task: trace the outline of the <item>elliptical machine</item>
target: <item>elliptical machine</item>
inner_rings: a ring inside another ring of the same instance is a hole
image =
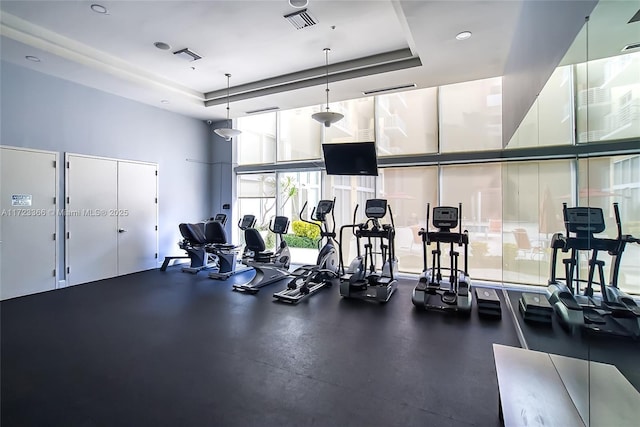
[[[243,263],[248,266],[254,268],[256,273],[252,280],[246,283],[233,285],[233,290],[254,294],[258,292],[260,288],[289,277],[290,255],[290,251],[288,246],[282,235],[287,233],[289,225],[289,218],[282,216],[276,216],[269,224],[269,230],[279,238],[280,242],[276,252],[268,251],[266,249],[264,240],[258,230],[252,227],[245,230],[245,250],[243,254]]]
[[[626,244],[634,239],[622,235],[619,212],[617,203],[613,204],[618,231],[617,239],[597,238],[593,235],[605,231],[605,223],[602,209],[593,207],[578,207],[568,208],[564,202],[563,210],[566,232],[566,237],[559,233],[553,235],[551,245],[553,249],[550,270],[550,278],[546,293],[549,302],[558,316],[561,324],[569,329],[579,327],[588,331],[626,337],[640,338],[640,325],[636,311],[630,303],[631,298],[617,289],[617,276],[619,272],[619,260]],[[586,280],[579,278],[578,271],[578,260],[580,251],[591,251],[589,262],[588,276]],[[600,251],[607,251],[613,258],[614,264],[611,273],[609,286],[604,276],[604,261],[597,258]],[[556,264],[559,249],[566,253],[570,251],[570,257],[562,260],[565,270],[564,283],[556,275]],[[593,283],[600,284],[601,295],[598,300],[594,295]],[[583,294],[579,288],[580,283],[586,283]],[[599,282],[593,282],[597,271]]]
[[[354,209],[353,224],[342,226],[340,230],[340,242],[344,242],[342,235],[344,228],[351,228],[356,239],[357,255],[345,272],[342,251],[342,243],[340,247],[340,295],[347,298],[356,298],[387,303],[397,288],[397,281],[398,263],[395,253],[394,241],[395,231],[392,211],[385,199],[370,199],[366,201],[365,210],[367,221],[363,223],[355,224],[358,206]],[[379,220],[386,216],[387,210],[390,214],[391,224],[381,224]],[[383,263],[381,270],[377,270],[375,263],[376,255],[380,255]],[[361,239],[366,239],[364,246],[364,256],[361,252]],[[379,242],[379,252],[375,251],[374,244],[375,240]]]
[[[429,232],[429,218],[430,204],[427,204],[427,215],[426,228],[419,231],[423,245],[423,261],[424,269],[412,293],[412,303],[419,308],[433,308],[450,311],[456,311],[462,314],[470,314],[472,304],[471,281],[468,275],[468,231],[462,231],[462,225],[460,219],[462,208],[461,202],[458,207],[433,207],[433,225],[439,231]],[[450,267],[441,267],[441,243],[449,243]],[[427,248],[432,242],[436,242],[436,249],[432,250],[432,266],[429,270],[427,264]],[[464,268],[460,270],[458,260],[460,253],[455,250],[455,245],[464,248]],[[448,280],[442,276],[442,269],[449,270],[450,274]],[[456,227],[460,227],[458,232],[452,232]]]
[[[302,265],[289,274],[294,278],[288,283],[287,288],[273,295],[277,300],[296,304],[306,297],[310,296],[325,287],[330,287],[334,284],[339,283],[339,258],[335,240],[335,220],[333,209],[335,200],[320,200],[311,213],[311,222],[302,217],[308,203],[303,204],[300,214],[300,220],[320,228],[320,242],[325,239],[325,243],[320,250],[317,258],[316,265]],[[330,213],[332,218],[332,230],[328,229],[327,217]]]
[[[617,203],[613,203],[616,221],[619,244],[618,249],[615,253],[609,253],[612,257],[612,266],[610,270],[610,277],[609,284],[605,289],[603,295],[603,299],[605,303],[610,305],[611,303],[620,304],[629,310],[640,320],[640,307],[632,297],[619,289],[618,282],[620,267],[622,256],[627,244],[640,244],[640,239],[630,235],[623,235],[619,211]]]

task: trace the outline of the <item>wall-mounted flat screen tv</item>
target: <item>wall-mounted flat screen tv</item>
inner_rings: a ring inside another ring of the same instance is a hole
[[[349,175],[378,176],[376,150],[374,142],[367,142],[365,143],[344,143],[322,144],[326,171],[328,175]]]

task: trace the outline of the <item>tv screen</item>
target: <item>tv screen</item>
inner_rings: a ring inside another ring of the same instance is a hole
[[[350,143],[322,144],[326,171],[328,175],[355,175],[378,176],[375,143],[371,142],[364,143]]]

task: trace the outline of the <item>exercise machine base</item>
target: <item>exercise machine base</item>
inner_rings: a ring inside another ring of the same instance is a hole
[[[233,284],[233,290],[236,291],[252,294],[256,294],[260,288],[280,281],[289,277],[289,271],[282,268],[270,265],[262,265],[259,263],[248,263],[247,266],[255,268],[256,274],[249,282],[242,284]]]
[[[544,295],[536,293],[523,293],[519,301],[519,310],[523,319],[527,322],[537,323],[543,325],[551,325],[552,323],[553,308],[549,303]]]
[[[502,315],[501,306],[501,301],[497,293],[494,289],[486,288],[474,287],[474,291],[476,298],[476,302],[478,309],[478,314],[483,317],[487,317],[497,319],[501,319]]]
[[[355,281],[351,284],[349,280],[340,280],[340,296],[347,298],[354,298],[379,302],[382,303],[387,303],[397,288],[397,280],[386,277],[381,277],[374,283],[366,279]]]
[[[331,287],[340,281],[337,278],[318,282],[311,282],[307,283],[308,289],[306,292],[301,289],[302,284],[293,289],[285,289],[272,295],[279,301],[292,304],[296,304],[321,290],[322,289]],[[299,279],[304,282],[304,277]]]
[[[445,280],[438,282],[434,282],[430,281],[431,273],[428,271],[422,275],[414,289],[412,295],[412,302],[415,307],[422,309],[435,309],[445,311],[457,312],[464,315],[470,314],[473,300],[471,289],[471,285],[468,277],[461,273],[458,279],[458,288],[457,292],[452,292],[450,283]]]

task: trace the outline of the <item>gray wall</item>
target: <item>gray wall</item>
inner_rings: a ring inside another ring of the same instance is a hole
[[[56,151],[63,162],[65,152],[158,163],[159,170],[159,262],[166,256],[183,254],[177,245],[180,235],[178,228],[179,222],[194,222],[212,216],[211,175],[212,157],[208,125],[202,121],[179,115],[40,73],[6,62],[1,62],[0,82],[1,94],[1,145]],[[61,185],[59,195],[63,196],[64,168],[59,168]],[[64,249],[60,246],[60,271],[64,271]],[[65,222],[60,221],[60,234]],[[59,210],[65,206],[59,201]]]
[[[589,15],[597,3],[597,0],[571,0],[557,1],[538,0],[532,1],[523,1],[521,12],[504,72],[502,91],[503,100],[502,107],[503,147],[506,146],[547,81],[573,42],[585,22],[585,17]]]

